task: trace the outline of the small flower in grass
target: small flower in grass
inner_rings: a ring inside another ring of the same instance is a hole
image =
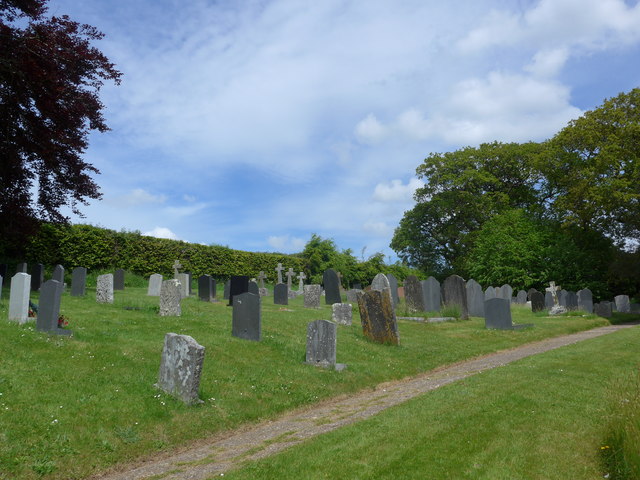
[[[63,328],[67,326],[68,324],[68,322],[65,316],[64,315],[60,315],[58,319],[58,326],[59,328]]]
[[[603,446],[601,446],[600,449],[603,450],[611,448],[607,445]]]

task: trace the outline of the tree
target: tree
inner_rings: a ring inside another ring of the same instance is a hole
[[[91,175],[100,172],[81,158],[88,145],[88,135],[93,129],[102,132],[107,130],[98,93],[105,79],[119,83],[121,74],[91,42],[102,39],[103,34],[90,25],[82,25],[66,17],[45,17],[47,0],[0,0],[0,159],[0,226],[4,238],[21,238],[33,228],[37,220],[60,222],[69,221],[60,212],[61,207],[69,205],[74,213],[80,214],[78,205],[101,196]]]

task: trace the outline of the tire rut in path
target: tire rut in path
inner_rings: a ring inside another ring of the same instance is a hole
[[[243,428],[226,435],[203,441],[201,445],[161,459],[153,459],[135,467],[91,478],[103,480],[204,480],[238,467],[242,462],[263,458],[279,452],[306,439],[370,417],[384,410],[442,386],[490,369],[505,365],[517,360],[627,328],[637,324],[623,324],[603,327],[523,345],[510,350],[498,352],[437,369],[410,378],[378,385],[374,390],[365,390],[348,397],[324,402],[318,406],[313,406],[287,413],[279,418],[256,425]]]

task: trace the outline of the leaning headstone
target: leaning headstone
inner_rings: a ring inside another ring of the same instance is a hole
[[[87,269],[84,267],[75,267],[72,272],[71,291],[71,296],[84,296],[86,292],[86,281]]]
[[[40,263],[33,265],[32,269],[31,278],[31,291],[38,291],[44,281],[44,265]]]
[[[614,298],[615,305],[617,312],[624,313],[630,313],[630,303],[629,296],[627,295],[619,295],[615,297]]]
[[[210,302],[212,300],[213,296],[211,277],[208,275],[203,275],[198,278],[198,297],[200,301]]]
[[[160,296],[161,288],[163,277],[161,274],[152,274],[149,279],[148,290],[147,296]]]
[[[316,320],[308,324],[307,329],[306,356],[306,363],[319,366],[328,367],[336,364],[337,325],[327,320]]]
[[[484,293],[479,283],[472,279],[466,282],[466,287],[467,303],[470,316],[477,317],[484,317]]]
[[[249,276],[232,276],[230,280],[229,301],[229,306],[233,306],[233,296],[249,292]]]
[[[517,293],[516,298],[516,302],[514,303],[521,305],[525,305],[527,301],[527,292],[523,290],[519,290]]]
[[[327,305],[331,305],[335,303],[341,303],[342,301],[340,293],[340,284],[338,276],[336,271],[332,269],[327,269],[323,274],[323,282],[325,293],[325,302]]]
[[[593,299],[592,292],[587,288],[577,291],[577,305],[579,310],[583,310],[587,313],[593,313]]]
[[[225,300],[229,300],[230,292],[230,280],[227,280],[224,285],[223,294],[223,299]]]
[[[531,293],[531,306],[532,312],[539,312],[545,310],[545,296],[541,292],[535,291]]]
[[[421,285],[423,293],[423,300],[425,311],[431,312],[440,310],[442,301],[441,288],[440,282],[430,275],[426,280],[421,282]]]
[[[11,321],[16,321],[20,324],[24,324],[28,321],[29,305],[30,287],[31,283],[29,274],[20,272],[14,275],[11,280],[8,320]]]
[[[348,303],[336,303],[332,305],[332,321],[340,325],[345,325],[350,326],[352,323],[352,305]]]
[[[612,303],[607,301],[603,301],[594,305],[594,313],[600,317],[609,318],[612,316]]]
[[[499,294],[498,291],[496,297],[505,299],[511,301],[513,290],[511,286],[507,284],[504,284],[503,286],[499,288]]]
[[[174,279],[170,279],[162,282],[159,303],[159,312],[160,316],[181,316],[181,300],[183,297],[184,288],[178,280]]]
[[[288,288],[287,284],[281,283],[274,286],[274,304],[281,305],[288,305]]]
[[[65,270],[63,266],[58,264],[54,268],[52,275],[52,279],[58,281],[62,285],[58,286],[61,287],[64,283],[64,272]]]
[[[238,294],[234,294],[233,299],[232,328],[232,336],[248,340],[257,341],[261,341],[261,301],[259,296],[248,292]]]
[[[398,345],[400,341],[396,317],[391,302],[391,297],[383,292],[375,290],[365,291],[358,295],[358,304],[364,336],[378,343],[387,343]]]
[[[58,335],[71,335],[72,331],[59,327],[60,306],[62,290],[60,283],[56,280],[47,280],[41,287],[38,312],[37,316],[36,329],[40,331]]]
[[[359,292],[362,292],[362,290],[355,289],[351,289],[346,292],[347,302],[356,303],[357,303],[357,296]]]
[[[425,311],[425,307],[423,301],[423,293],[422,286],[417,277],[413,275],[408,275],[404,281],[404,291],[406,304],[408,312],[418,312]]]
[[[189,297],[189,275],[186,273],[180,273],[176,276],[180,286],[180,290],[182,298],[186,298]]]
[[[125,286],[125,273],[123,269],[116,269],[114,273],[114,290],[124,290]]]
[[[320,298],[322,294],[322,287],[319,285],[304,285],[304,308],[320,308]]]
[[[173,333],[166,333],[164,342],[158,379],[157,387],[188,404],[202,403],[198,395],[200,380],[205,354],[205,348],[199,344],[190,336]],[[167,281],[176,281],[172,279]]]
[[[22,263],[18,263],[16,267],[16,273],[27,273],[27,263],[25,262],[20,262]]]
[[[113,303],[114,301],[113,278],[113,274],[105,274],[97,277],[96,296],[96,301],[99,303]]]
[[[449,307],[457,306],[460,311],[460,319],[467,320],[469,316],[465,283],[464,279],[457,275],[452,275],[445,279],[442,290],[443,294],[443,304]]]
[[[488,286],[484,293],[484,299],[487,300],[494,298],[496,298],[497,294],[496,293],[496,288],[491,286]]]
[[[390,288],[393,303],[394,307],[398,305],[399,301],[398,288],[398,282],[395,276],[391,273],[390,273],[386,275],[386,276],[388,280]]]
[[[256,295],[260,295],[260,290],[257,282],[253,281],[249,281],[248,286],[248,292],[252,293]]]

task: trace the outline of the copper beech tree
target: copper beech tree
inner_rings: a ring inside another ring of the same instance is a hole
[[[76,213],[80,204],[86,204],[88,199],[100,198],[99,188],[90,175],[99,173],[97,169],[82,159],[88,144],[88,135],[93,129],[104,133],[108,128],[102,115],[103,105],[97,95],[104,81],[120,82],[121,74],[101,51],[93,46],[93,42],[102,38],[103,34],[92,26],[79,24],[66,16],[46,17],[46,0],[0,0],[0,231],[6,247],[9,239],[17,240],[31,231],[38,220],[62,222],[67,220],[61,212],[61,207],[68,206]]]

